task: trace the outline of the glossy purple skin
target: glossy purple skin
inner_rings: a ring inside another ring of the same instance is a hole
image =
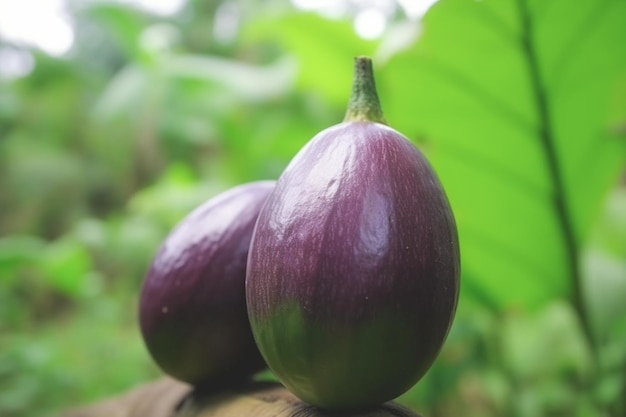
[[[358,121],[343,123],[322,131],[299,152],[281,176],[259,217],[250,248],[246,286],[249,315],[258,345],[268,364],[285,385],[304,400],[325,408],[356,408],[388,400],[407,390],[428,370],[444,342],[456,310],[459,288],[459,250],[456,226],[447,198],[435,173],[420,151],[401,134],[382,124]],[[379,362],[390,368],[389,375],[378,375],[376,381],[364,382],[371,373],[371,364]],[[406,346],[407,357],[394,357],[398,345]],[[315,346],[307,352],[290,351],[289,346]],[[412,329],[410,333],[389,334],[391,328]],[[290,326],[301,327],[303,319],[307,328],[284,329]],[[389,326],[381,325],[385,318],[390,318]],[[328,389],[337,379],[344,382]],[[339,357],[330,366],[329,358]]]
[[[198,385],[218,380],[224,382],[248,376],[265,367],[253,339],[247,316],[245,297],[245,269],[251,235],[260,210],[275,185],[275,181],[258,181],[235,187],[209,200],[193,211],[176,226],[163,242],[150,267],[142,288],[139,311],[140,327],[146,345],[155,362],[168,374],[180,380]]]

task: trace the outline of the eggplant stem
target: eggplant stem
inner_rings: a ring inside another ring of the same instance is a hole
[[[354,60],[354,75],[352,93],[348,105],[345,117],[343,122],[358,121],[368,121],[386,124],[376,89],[375,80],[373,72],[372,59],[366,56],[357,56]]]

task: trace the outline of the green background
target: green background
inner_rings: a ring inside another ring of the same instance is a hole
[[[236,184],[259,179],[276,178],[292,157],[315,133],[342,120],[351,87],[353,56],[372,55],[380,97],[387,122],[418,145],[434,165],[447,192],[459,226],[462,260],[462,289],[457,317],[442,353],[428,375],[399,400],[427,416],[624,416],[626,409],[626,4],[623,0],[439,0],[422,19],[411,19],[396,7],[381,38],[365,41],[353,31],[355,7],[338,19],[299,10],[286,1],[189,1],[177,15],[159,16],[123,4],[104,2],[68,2],[77,35],[71,52],[59,58],[0,37],[0,46],[29,52],[35,61],[31,72],[21,77],[3,77],[0,82],[0,416],[39,416],[105,397],[161,375],[148,356],[137,328],[136,309],[142,278],[161,240],[176,223],[198,204]],[[231,37],[214,33],[225,4],[237,12],[239,24]]]

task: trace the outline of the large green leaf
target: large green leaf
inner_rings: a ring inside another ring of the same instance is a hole
[[[456,214],[462,246],[464,289],[500,308],[513,305],[531,308],[551,298],[573,296],[576,303],[580,303],[579,254],[606,193],[626,161],[626,140],[618,135],[626,117],[623,106],[618,109],[626,78],[626,3],[622,0],[582,0],[574,5],[566,0],[539,1],[527,0],[440,0],[425,17],[422,36],[414,46],[391,59],[379,73],[381,96],[389,123],[422,145],[441,177]]]

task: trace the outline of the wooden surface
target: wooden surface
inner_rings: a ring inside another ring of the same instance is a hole
[[[120,395],[103,400],[94,404],[68,411],[59,417],[252,417],[334,417],[338,416],[349,417],[420,417],[406,408],[393,402],[388,402],[368,411],[355,413],[336,413],[320,410],[301,401],[280,385],[272,382],[251,382],[243,386],[219,391],[215,390],[195,391],[189,386],[169,378],[165,378],[140,386]]]
[[[142,416],[149,417],[172,417],[176,408],[191,391],[190,386],[168,378],[164,378],[140,386],[121,394],[84,407],[80,407],[62,414],[61,417],[136,417]]]

